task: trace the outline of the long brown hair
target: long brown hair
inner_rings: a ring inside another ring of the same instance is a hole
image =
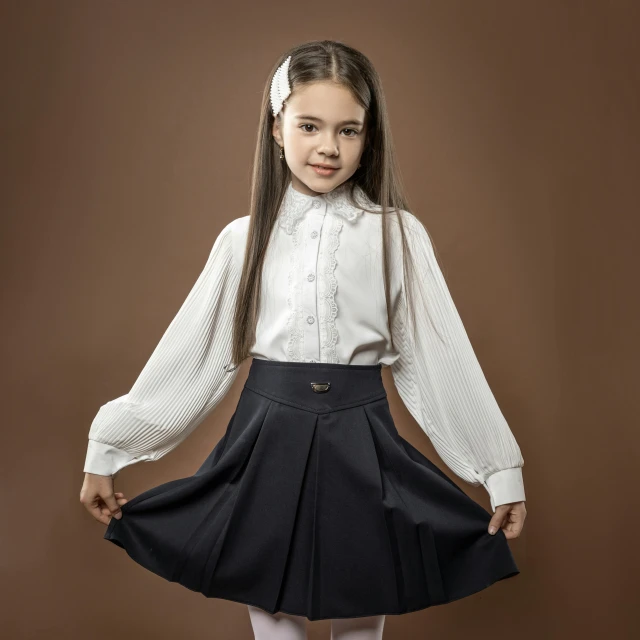
[[[388,213],[399,210],[410,211],[401,181],[393,144],[385,99],[380,78],[368,58],[357,50],[338,41],[323,40],[303,43],[286,51],[274,65],[266,81],[263,93],[257,142],[252,171],[249,212],[250,218],[244,262],[236,302],[233,329],[232,365],[238,366],[247,357],[254,342],[259,309],[263,266],[268,244],[282,201],[291,178],[291,173],[285,161],[280,160],[279,147],[272,135],[274,120],[270,102],[271,79],[279,66],[291,55],[288,75],[292,93],[298,87],[315,82],[330,80],[348,88],[356,100],[365,110],[367,132],[360,166],[349,180],[347,197],[360,208],[369,211],[354,199],[355,186],[359,186],[372,203],[376,203],[380,209],[372,212],[382,215],[382,253],[387,317],[392,347],[394,343],[393,318],[398,309],[391,309],[390,290],[390,238]],[[404,282],[409,283],[411,292],[405,291],[405,309],[414,314],[412,266],[402,215],[397,215],[402,245]],[[282,110],[277,117],[282,119]]]

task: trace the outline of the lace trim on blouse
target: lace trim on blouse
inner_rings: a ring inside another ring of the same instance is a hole
[[[351,205],[347,199],[348,186],[344,183],[329,193],[313,196],[299,192],[290,183],[285,193],[278,215],[279,223],[290,236],[293,232],[297,221],[304,216],[304,213],[310,209],[313,200],[317,198],[324,199],[332,208],[333,212],[345,219],[352,222],[362,213],[362,209]],[[361,187],[356,186],[354,192],[356,202],[361,202],[367,208],[374,206],[368,199]]]
[[[335,298],[337,287],[337,279],[335,273],[337,263],[335,255],[339,244],[339,235],[345,220],[353,223],[363,210],[354,206],[347,199],[348,185],[344,184],[328,193],[315,196],[304,194],[294,189],[291,182],[286,191],[278,216],[279,223],[292,238],[293,248],[290,258],[288,278],[288,294],[287,301],[290,313],[287,324],[288,338],[286,350],[289,361],[304,361],[304,339],[301,272],[304,249],[304,240],[300,234],[301,221],[316,199],[324,199],[332,215],[328,216],[326,222],[329,228],[327,241],[321,243],[318,261],[322,268],[317,281],[318,293],[318,314],[320,338],[320,358],[322,362],[338,362],[336,347],[338,332],[336,328],[336,319],[338,310]],[[366,206],[372,206],[361,188],[357,185],[354,194],[357,202],[362,202]]]
[[[335,321],[338,309],[335,300],[335,295],[337,288],[337,280],[335,274],[337,262],[335,256],[339,243],[339,235],[344,223],[340,218],[333,218],[328,242],[326,246],[326,255],[322,254],[320,263],[324,265],[324,277],[320,279],[319,284],[320,306],[319,310],[320,324],[320,348],[323,362],[337,363],[336,345],[338,338],[338,334]]]

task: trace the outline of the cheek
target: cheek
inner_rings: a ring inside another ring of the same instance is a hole
[[[353,144],[349,145],[345,145],[343,148],[343,153],[346,160],[347,158],[349,162],[357,163],[361,156],[363,149],[363,143],[354,142]]]
[[[313,149],[309,139],[306,139],[300,136],[292,135],[287,142],[292,154],[302,157],[309,154]]]

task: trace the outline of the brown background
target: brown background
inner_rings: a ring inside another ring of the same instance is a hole
[[[639,142],[638,2],[572,1],[302,2],[111,1],[30,0],[1,3],[2,126],[3,430],[1,545],[2,637],[9,639],[247,639],[253,637],[245,605],[205,598],[144,571],[102,536],[104,529],[78,503],[88,428],[101,403],[127,392],[202,268],[215,236],[229,220],[246,214],[249,175],[261,93],[272,63],[288,46],[308,39],[335,38],[364,50],[382,75],[403,174],[415,213],[427,224],[437,244],[453,294],[486,375],[524,453],[528,516],[523,535],[510,543],[522,574],[459,602],[386,619],[385,638],[631,638],[638,624],[638,341],[637,273]],[[151,486],[193,473],[224,432],[246,375],[247,362],[231,392],[205,423],[174,452],[153,465],[137,464],[120,474],[116,487],[130,497]],[[408,414],[387,375],[385,380],[399,432],[443,467],[424,434]],[[310,638],[328,638],[328,621],[310,623]],[[458,481],[471,496],[488,508],[487,492]]]

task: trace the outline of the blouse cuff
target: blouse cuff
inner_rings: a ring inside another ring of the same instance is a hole
[[[504,504],[525,501],[525,494],[521,467],[514,467],[505,469],[492,474],[482,483],[489,494],[491,503],[491,509],[495,513],[497,506]]]
[[[128,452],[95,440],[89,438],[84,468],[84,472],[100,475],[109,476],[115,475],[118,471],[126,466],[142,460],[149,460],[150,456],[136,456]]]

